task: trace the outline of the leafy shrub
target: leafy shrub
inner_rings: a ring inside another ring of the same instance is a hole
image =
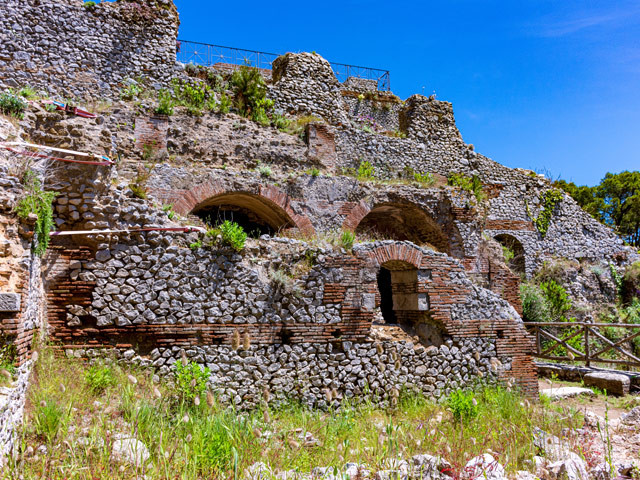
[[[357,178],[361,180],[366,180],[373,179],[375,172],[373,167],[369,161],[362,161],[358,168],[357,174]]]
[[[25,100],[17,95],[10,91],[6,91],[0,94],[0,113],[12,116],[19,119],[22,119],[24,115],[24,112],[28,104]]]
[[[259,70],[247,65],[243,65],[231,75],[231,84],[234,94],[233,102],[235,107],[241,115],[262,123],[266,118],[267,111],[273,107],[273,102],[266,98],[267,86]]]
[[[523,310],[523,320],[527,322],[545,322],[550,320],[550,308],[542,290],[537,286],[532,284],[522,283],[520,286],[520,293]]]
[[[227,244],[237,251],[241,251],[244,247],[246,240],[247,236],[242,227],[236,223],[227,220],[219,226],[221,233],[223,242]]]
[[[38,96],[36,90],[30,86],[26,86],[21,88],[18,92],[18,96],[19,96],[28,100],[36,98]]]
[[[173,96],[177,105],[186,106],[188,113],[198,116],[202,115],[205,107],[208,96],[210,94],[208,86],[202,82],[190,83],[186,81],[180,81],[176,79],[172,82],[173,88]]]
[[[344,230],[341,235],[340,239],[340,243],[342,247],[348,251],[352,249],[355,239],[355,233],[349,230]]]
[[[502,245],[503,255],[505,263],[508,264],[515,257],[515,253],[513,249],[505,245]]]
[[[202,247],[203,245],[201,240],[197,240],[197,241],[190,243],[189,246],[192,250],[195,250]]]
[[[478,407],[473,392],[469,391],[456,390],[449,396],[446,402],[452,413],[455,420],[462,421],[467,421],[478,416]]]
[[[272,176],[272,171],[270,167],[268,166],[262,166],[258,167],[258,169],[259,174],[263,177],[268,178]]]
[[[482,188],[482,184],[480,179],[476,174],[470,177],[457,173],[453,173],[448,176],[447,181],[448,185],[457,187],[469,192],[473,193],[478,202],[482,202],[486,198]]]
[[[552,280],[547,282],[543,282],[540,287],[545,296],[546,299],[549,306],[549,311],[553,321],[565,318],[565,313],[571,309],[572,304],[565,289],[555,281]]]
[[[161,89],[158,94],[158,107],[156,108],[155,113],[169,116],[173,115],[174,107],[174,101],[172,96],[170,92],[165,89]]]
[[[217,111],[220,113],[224,114],[229,113],[231,105],[231,100],[225,93],[221,93],[220,100],[217,106]]]
[[[70,418],[70,409],[65,409],[52,398],[46,398],[40,402],[35,406],[34,417],[34,425],[36,433],[45,439],[48,444],[52,444],[60,432],[65,429]]]
[[[85,372],[85,379],[89,388],[93,394],[101,394],[107,387],[115,385],[116,381],[112,369],[108,366],[92,366]]]
[[[320,171],[318,168],[314,167],[312,167],[309,171],[308,173],[314,178],[319,176],[320,175]]]
[[[242,251],[246,241],[247,235],[242,227],[236,223],[228,220],[226,220],[216,228],[212,228],[207,231],[206,235],[210,240],[215,242],[219,237],[223,244],[231,247],[238,252]]]
[[[197,362],[188,362],[185,366],[181,360],[175,363],[176,376],[175,387],[178,397],[185,402],[192,402],[196,397],[200,397],[206,389],[207,384],[211,371],[206,367],[202,368]]]
[[[274,127],[283,132],[287,131],[291,124],[291,120],[289,120],[286,116],[275,113],[272,116],[271,121]]]
[[[26,218],[32,213],[36,215],[35,231],[37,243],[34,249],[34,253],[39,256],[43,255],[47,248],[49,243],[49,235],[53,227],[53,214],[52,203],[57,195],[57,192],[45,191],[42,190],[42,182],[32,170],[28,170],[23,177],[23,184],[25,188],[25,195],[18,202],[16,206],[16,213],[21,218]]]
[[[83,4],[84,7],[88,9],[91,9],[96,6],[96,2],[94,1],[85,1]]]
[[[414,172],[413,175],[414,180],[421,184],[424,187],[430,186],[434,184],[435,180],[432,174],[428,172],[424,173]]]
[[[130,83],[121,89],[119,93],[120,98],[124,100],[132,100],[142,93],[142,88],[139,84],[132,81],[132,83]]]

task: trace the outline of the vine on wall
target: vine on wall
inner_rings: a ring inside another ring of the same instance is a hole
[[[551,189],[546,191],[542,194],[541,201],[543,207],[538,217],[535,217],[530,210],[528,203],[525,198],[525,203],[528,215],[543,238],[545,237],[551,222],[552,216],[556,206],[563,198],[563,192],[557,189]]]
[[[18,202],[16,208],[16,212],[19,217],[25,219],[32,213],[37,216],[35,228],[37,243],[34,248],[34,253],[39,256],[43,255],[47,248],[49,243],[49,235],[53,227],[53,214],[52,203],[57,195],[57,192],[45,191],[42,188],[42,182],[32,170],[28,170],[23,177],[23,184],[25,188],[25,195]]]

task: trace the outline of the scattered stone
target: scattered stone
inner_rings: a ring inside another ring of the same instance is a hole
[[[549,397],[553,400],[568,398],[574,397],[582,395],[594,396],[595,394],[591,389],[578,387],[561,387],[555,388],[542,389],[539,394],[545,395]]]
[[[607,392],[609,394],[617,396],[624,396],[629,394],[630,382],[630,378],[626,375],[607,372],[594,372],[584,375],[584,382],[585,386],[596,387]]]
[[[113,443],[111,455],[112,459],[117,462],[130,464],[138,466],[142,466],[149,460],[150,456],[149,452],[144,443],[134,438],[121,438],[115,440]]]
[[[635,407],[627,413],[621,416],[621,423],[631,426],[640,426],[640,406]]]
[[[470,460],[465,466],[462,474],[463,478],[472,479],[481,478],[485,480],[501,480],[505,479],[505,471],[503,467],[492,455],[486,453]]]

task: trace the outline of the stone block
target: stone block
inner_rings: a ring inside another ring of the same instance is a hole
[[[630,378],[626,375],[608,372],[594,372],[584,375],[584,385],[589,386],[596,387],[602,390],[606,390],[608,394],[611,394],[617,396],[623,396],[629,394],[630,382]]]
[[[21,298],[20,294],[14,293],[0,293],[0,312],[20,312],[20,302]]]

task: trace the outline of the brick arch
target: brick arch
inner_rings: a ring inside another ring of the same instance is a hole
[[[418,204],[407,200],[389,200],[372,203],[361,201],[350,208],[342,224],[343,229],[352,231],[357,233],[359,228],[365,230],[370,227],[374,230],[381,229],[379,233],[392,232],[389,238],[399,241],[409,240],[421,244],[428,244],[438,251],[458,257],[463,257],[464,253],[455,240],[457,230],[453,224],[442,225],[435,220],[429,211]]]
[[[214,181],[201,184],[196,186],[185,192],[174,200],[173,210],[177,213],[183,215],[189,214],[195,210],[200,206],[213,199],[225,195],[248,195],[254,197],[269,207],[281,210],[293,226],[306,235],[311,235],[315,234],[315,229],[307,216],[295,213],[291,206],[292,201],[290,197],[275,186],[267,185],[260,185],[256,188],[244,190],[235,190],[227,188],[223,183]]]
[[[420,269],[422,264],[423,256],[423,252],[421,248],[415,245],[405,242],[394,242],[392,243],[386,243],[380,246],[360,251],[358,251],[358,256],[367,259],[378,267],[384,265],[398,268],[396,269],[413,268]]]

